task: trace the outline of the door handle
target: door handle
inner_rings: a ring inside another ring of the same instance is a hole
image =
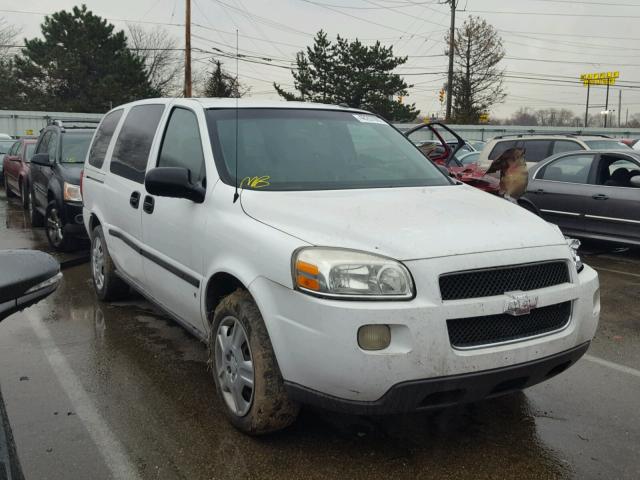
[[[131,194],[130,199],[130,205],[135,209],[137,209],[139,205],[140,196],[140,192],[136,191],[135,191]]]
[[[154,198],[148,195],[146,195],[143,204],[143,211],[149,214],[153,213],[154,209]]]
[[[607,200],[609,197],[607,195],[603,194],[597,194],[592,196],[592,198],[596,200]]]
[[[533,193],[538,194],[543,194],[546,192],[542,189],[538,189]]]

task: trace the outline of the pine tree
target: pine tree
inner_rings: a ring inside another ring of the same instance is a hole
[[[239,84],[236,78],[224,72],[220,61],[217,60],[212,63],[216,66],[206,81],[204,89],[204,96],[209,97],[218,97],[222,98],[235,97],[241,97],[247,93],[248,89]]]
[[[316,36],[312,47],[307,47],[306,52],[298,52],[296,59],[297,68],[292,70],[296,93],[286,91],[279,85],[274,83],[274,88],[285,100],[292,100],[340,104],[372,111],[389,120],[398,121],[412,121],[419,113],[414,104],[405,104],[400,100],[393,97],[406,97],[408,86],[400,76],[391,72],[397,67],[405,63],[408,57],[394,57],[392,47],[384,47],[378,42],[372,46],[367,46],[356,40],[351,42],[339,36],[334,44],[328,39],[326,33],[319,31]]]
[[[16,76],[22,104],[24,109],[84,112],[103,112],[114,106],[134,100],[156,96],[158,92],[151,87],[143,62],[128,49],[126,36],[123,31],[115,31],[115,27],[83,6],[73,8],[72,12],[61,11],[46,17],[41,27],[43,37],[26,40],[22,54],[15,57]]]

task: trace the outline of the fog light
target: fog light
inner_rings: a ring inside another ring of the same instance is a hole
[[[381,350],[386,348],[390,345],[391,335],[389,325],[371,325],[366,325],[359,328],[358,333],[358,345],[364,350]]]

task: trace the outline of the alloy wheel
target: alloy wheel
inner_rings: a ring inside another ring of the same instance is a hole
[[[104,251],[101,240],[99,236],[97,236],[94,241],[91,258],[93,278],[96,286],[98,290],[102,290],[104,285]]]
[[[252,405],[254,393],[254,369],[253,360],[247,334],[239,320],[229,315],[221,321],[216,332],[215,343],[215,366],[220,388],[222,389],[222,395],[229,409],[237,416],[243,416],[247,414]]]
[[[63,228],[62,223],[59,217],[58,211],[56,207],[50,208],[49,214],[46,220],[47,222],[47,234],[53,245],[58,246],[61,244],[64,238],[63,232]]]

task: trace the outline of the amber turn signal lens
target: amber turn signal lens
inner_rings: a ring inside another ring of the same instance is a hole
[[[320,285],[318,280],[307,277],[303,275],[298,275],[297,280],[298,286],[304,288],[311,290],[318,291],[320,290]]]
[[[297,261],[296,263],[296,267],[298,271],[299,272],[303,272],[313,276],[318,275],[319,271],[318,267],[315,265],[302,261]]]

